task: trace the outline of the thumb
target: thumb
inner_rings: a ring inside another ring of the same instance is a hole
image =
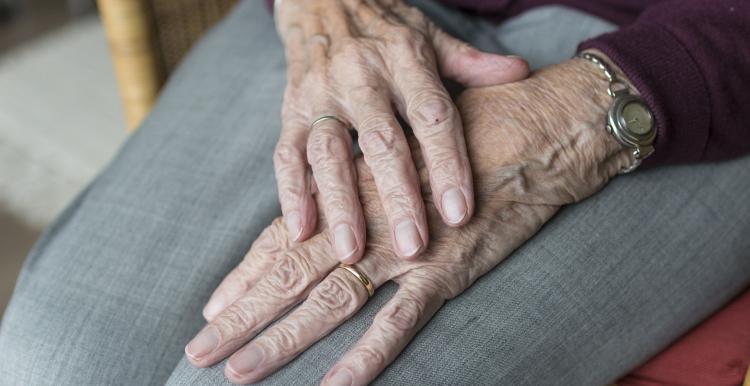
[[[516,56],[507,56],[483,52],[467,43],[453,37],[436,27],[433,27],[431,32],[432,42],[436,53],[439,70],[442,76],[456,81],[467,87],[478,87],[495,85],[522,80],[528,76],[529,72],[528,64],[523,58]]]

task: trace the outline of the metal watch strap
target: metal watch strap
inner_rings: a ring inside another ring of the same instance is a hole
[[[618,78],[616,74],[604,60],[596,55],[586,52],[578,53],[577,57],[591,62],[601,69],[606,78],[609,83],[607,90],[608,95],[613,98],[613,108],[619,102],[624,102],[633,99],[641,99],[630,93],[628,84]],[[639,143],[618,131],[613,128],[612,117],[612,108],[608,115],[607,131],[611,134],[622,144],[633,149],[632,152],[633,163],[619,172],[621,174],[626,174],[636,169],[644,159],[653,153],[654,149],[652,145]]]

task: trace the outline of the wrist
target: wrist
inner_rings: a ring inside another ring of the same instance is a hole
[[[606,131],[607,113],[612,101],[607,92],[608,82],[596,66],[583,60],[573,59],[545,68],[533,74],[529,79],[507,85],[468,90],[459,100],[459,109],[464,119],[464,126],[478,193],[517,201],[522,195],[507,189],[513,186],[524,187],[528,203],[562,204],[577,201],[591,194],[622,169],[631,163],[629,151]]]
[[[607,115],[607,132],[632,153],[632,164],[621,170],[619,174],[628,173],[636,169],[642,161],[653,153],[654,149],[653,145],[656,133],[653,113],[643,98],[639,96],[638,92],[617,67],[612,65],[610,60],[604,56],[597,56],[594,52],[590,51],[581,53],[576,57],[590,63],[599,69],[608,83],[607,93],[612,99]]]
[[[615,137],[609,127],[609,114],[615,100],[615,96],[624,90],[625,94],[638,95],[636,90],[620,69],[616,66],[605,56],[596,56],[608,66],[616,81],[611,82],[604,70],[593,62],[587,59],[576,57],[558,65],[562,67],[562,73],[555,73],[554,78],[560,83],[555,85],[556,90],[563,94],[569,94],[565,107],[575,118],[571,121],[572,125],[583,123],[588,126],[592,141],[589,145],[597,149],[588,155],[594,157],[593,161],[598,164],[599,169],[605,171],[606,178],[611,178],[633,165],[633,148],[625,145]],[[590,50],[592,54],[597,55],[597,50]]]

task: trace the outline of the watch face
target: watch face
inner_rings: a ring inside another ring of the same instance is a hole
[[[646,105],[639,101],[630,101],[622,109],[622,117],[628,130],[637,135],[644,135],[650,132],[653,126],[653,117]]]

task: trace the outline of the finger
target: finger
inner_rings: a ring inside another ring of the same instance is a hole
[[[403,131],[396,119],[389,97],[376,87],[362,86],[351,90],[348,99],[359,137],[359,144],[367,164],[370,168],[386,215],[390,226],[394,249],[399,256],[406,258],[415,257],[426,247],[429,237],[423,201],[420,191],[419,178]]]
[[[280,138],[274,152],[274,165],[280,203],[288,233],[293,241],[301,241],[306,239],[314,232],[317,216],[315,203],[310,190],[311,176],[308,167],[306,153],[306,145],[308,134],[308,130],[299,119],[285,119],[284,127],[281,132]]]
[[[443,304],[445,300],[427,286],[403,283],[393,297],[376,316],[372,325],[365,334],[333,367],[322,380],[321,385],[367,385],[373,380],[392,362],[415,335]]]
[[[526,78],[529,73],[529,65],[523,58],[516,56],[507,56],[483,52],[463,41],[456,39],[430,23],[429,32],[436,53],[438,66],[441,74],[446,77],[454,80],[468,87],[479,87],[495,85],[517,81]]]
[[[239,351],[230,357],[225,368],[226,378],[235,383],[254,383],[266,377],[290,361],[352,316],[364,305],[368,298],[368,292],[362,283],[351,273],[342,269],[336,269],[313,290],[307,300],[294,310],[282,321],[271,327]],[[364,272],[373,272],[373,266],[360,263],[357,267]],[[377,281],[374,285],[379,285],[383,281]]]
[[[407,119],[420,145],[427,168],[434,202],[445,223],[451,226],[459,226],[468,222],[474,210],[474,198],[472,178],[461,120],[456,108],[430,63],[412,63],[411,68],[421,68],[425,70],[410,71],[408,75],[401,71],[396,71],[395,77],[399,95]]]
[[[308,142],[308,157],[323,206],[324,213],[329,225],[331,240],[336,256],[340,261],[351,263],[358,261],[362,255],[365,238],[365,226],[362,210],[357,191],[357,175],[353,160],[352,139],[346,127],[340,121],[333,119],[326,119],[318,123],[312,128]],[[317,116],[330,115],[325,113]]]
[[[331,256],[325,234],[318,234],[306,242],[278,257],[274,265],[261,280],[244,295],[209,322],[205,328],[187,345],[185,351],[190,362],[197,367],[206,367],[216,363],[235,351],[262,329],[307,296],[308,292],[338,263]]]
[[[242,296],[259,281],[262,276],[272,267],[276,257],[292,247],[287,231],[283,228],[282,219],[277,217],[261,234],[255,241],[241,263],[226,277],[213,293],[203,310],[204,318],[209,321]]]

